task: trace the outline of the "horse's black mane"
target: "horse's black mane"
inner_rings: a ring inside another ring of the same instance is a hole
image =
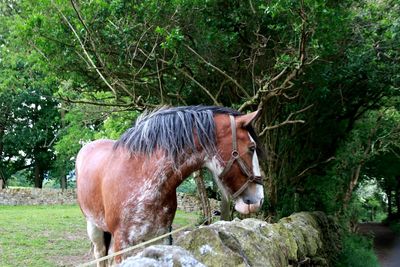
[[[132,128],[128,129],[120,138],[116,143],[114,147],[122,146],[126,148],[132,153],[140,152],[149,155],[159,148],[165,151],[166,155],[172,159],[177,159],[177,156],[186,153],[196,151],[194,131],[195,130],[200,144],[208,155],[216,155],[216,133],[215,129],[214,114],[229,114],[235,116],[243,114],[227,107],[209,106],[184,106],[179,107],[168,108],[164,107],[149,113],[144,113],[137,119]],[[255,139],[256,137],[253,129],[249,128],[250,133]]]

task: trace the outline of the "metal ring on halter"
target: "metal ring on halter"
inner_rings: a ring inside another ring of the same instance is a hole
[[[237,150],[233,150],[231,154],[232,158],[237,159],[240,157],[239,152]]]

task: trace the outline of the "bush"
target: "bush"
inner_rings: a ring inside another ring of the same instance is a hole
[[[373,250],[372,239],[362,236],[354,234],[347,234],[343,239],[342,250],[338,257],[337,267],[376,267],[380,266],[376,255]]]

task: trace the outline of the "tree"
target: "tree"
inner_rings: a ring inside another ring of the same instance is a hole
[[[295,193],[301,194],[299,200],[301,209],[317,209],[334,212],[342,209],[342,204],[348,201],[358,181],[365,161],[373,155],[370,143],[381,137],[380,131],[398,131],[399,119],[394,119],[390,125],[379,121],[380,113],[387,109],[394,110],[398,108],[398,89],[399,84],[398,53],[392,38],[399,29],[395,27],[387,27],[387,17],[398,20],[391,15],[380,17],[385,12],[398,12],[398,6],[389,11],[387,3],[374,4],[369,2],[363,2],[348,13],[340,13],[341,17],[327,25],[340,28],[330,31],[334,36],[318,39],[318,45],[327,48],[320,51],[320,58],[307,68],[296,84],[300,84],[303,88],[301,97],[297,97],[298,102],[290,103],[279,101],[284,110],[276,112],[269,120],[280,117],[286,127],[269,127],[265,133],[266,142],[273,160],[268,163],[268,171],[272,176],[269,181],[272,199],[270,209],[278,211],[280,216],[290,214],[296,206],[293,202]],[[394,56],[389,59],[379,56],[374,48],[376,42],[385,43],[386,53]],[[287,124],[295,119],[297,119],[297,124]],[[377,123],[382,125],[377,129],[373,130]],[[366,27],[366,25],[375,25],[373,29]],[[311,107],[306,110],[299,107]],[[296,111],[305,110],[301,114]]]
[[[10,1],[2,19],[7,26],[0,26],[7,33],[2,41],[10,51],[10,56],[29,55],[27,62],[42,75],[52,78],[57,89],[48,91],[60,104],[64,116],[62,129],[55,135],[56,153],[52,174],[63,177],[73,169],[73,160],[81,144],[98,137],[116,137],[136,115],[146,109],[166,104],[173,105],[209,104],[230,106],[243,111],[262,109],[262,114],[255,126],[268,156],[262,162],[267,178],[265,184],[268,198],[266,214],[274,218],[287,215],[297,209],[310,210],[318,209],[333,213],[343,210],[343,205],[349,202],[358,183],[366,172],[366,162],[386,150],[377,143],[398,147],[397,141],[385,135],[390,132],[397,135],[398,118],[394,116],[390,123],[386,123],[389,111],[397,112],[399,107],[399,5],[394,1],[327,1],[313,0],[291,1],[287,0],[259,1],[153,1],[99,0],[95,2],[61,1]],[[6,65],[2,77],[13,77],[5,73],[13,70]]]
[[[4,109],[8,111],[3,114],[3,133],[0,140],[2,144],[2,153],[0,158],[5,182],[12,173],[24,169],[31,169],[31,179],[36,187],[42,187],[42,182],[46,174],[51,168],[51,162],[54,158],[53,148],[55,136],[59,128],[59,116],[56,103],[51,100],[44,98],[39,94],[40,89],[30,88],[19,88],[15,91],[5,90],[0,93],[0,104]],[[33,84],[31,80],[30,84]]]
[[[18,1],[8,1],[1,4],[0,31],[2,35],[0,51],[0,105],[1,109],[0,118],[0,166],[2,179],[6,181],[13,173],[25,169],[30,169],[30,178],[36,187],[41,187],[43,179],[51,167],[50,163],[54,156],[53,146],[59,127],[58,103],[51,97],[57,85],[55,77],[48,75],[42,65],[36,65],[38,54],[33,51],[20,50],[16,43],[11,42],[14,36],[16,27],[13,20],[20,10]]]

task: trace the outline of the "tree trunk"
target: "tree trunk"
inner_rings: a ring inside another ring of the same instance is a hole
[[[206,220],[205,224],[210,224],[212,223],[211,218],[211,209],[210,204],[204,183],[203,176],[203,172],[204,171],[200,170],[193,173],[193,176],[197,186],[197,190],[199,198],[201,203],[203,216]]]
[[[359,178],[362,165],[360,164],[353,170],[349,185],[344,197],[344,205],[343,203],[344,209],[346,209],[351,199],[352,195],[354,189],[357,184]]]
[[[67,189],[67,178],[65,174],[62,174],[60,184],[62,191],[65,191],[63,190]]]
[[[399,218],[400,218],[400,186],[399,179],[400,177],[396,177],[398,178],[396,179],[397,183],[395,193],[396,209],[396,216],[394,217]]]
[[[228,221],[232,220],[231,219],[230,206],[230,202],[229,198],[225,198],[224,194],[220,194],[222,195],[221,198],[220,206],[221,212],[221,220]]]
[[[266,185],[266,190],[268,198],[269,205],[268,206],[268,215],[267,213],[268,221],[270,222],[274,222],[277,214],[277,212],[276,210],[278,201],[277,196],[278,196],[277,191],[277,186],[276,182],[273,177],[268,177],[266,183],[263,184]]]
[[[4,168],[1,161],[1,157],[0,159],[0,189],[1,189],[5,188],[6,184],[6,178],[3,170]]]
[[[60,167],[63,168],[60,173],[61,173],[61,176],[60,185],[63,192],[66,188],[67,190],[67,179],[64,167]],[[65,124],[65,109],[61,108],[60,112],[61,120],[61,124],[63,129],[65,129],[66,125]]]
[[[295,192],[294,195],[294,203],[293,207],[294,206],[293,208],[295,212],[299,212],[300,211],[299,206],[299,202],[300,196],[299,192]]]
[[[370,220],[372,223],[374,221],[375,215],[375,207],[371,207]]]
[[[388,217],[389,219],[392,218],[392,192],[391,188],[387,188],[386,190],[386,194],[388,199]]]
[[[3,140],[4,132],[5,128],[4,127],[0,125],[0,189],[5,188],[5,184],[6,178],[2,168],[3,168],[2,162],[3,146]]]
[[[377,119],[375,128],[372,128],[370,132],[366,146],[364,148],[363,154],[364,156],[359,163],[352,172],[350,181],[349,186],[346,191],[343,201],[343,205],[342,207],[343,211],[346,210],[351,199],[353,191],[356,186],[357,185],[361,170],[365,160],[370,153],[371,151],[372,141],[375,136],[380,124],[383,114],[381,114]]]
[[[42,175],[40,167],[38,163],[35,163],[34,178],[34,187],[37,188],[42,188],[43,179],[43,175]]]
[[[5,127],[4,127],[0,125],[0,161],[2,160],[3,148],[4,147],[3,143],[3,139],[4,135]]]

